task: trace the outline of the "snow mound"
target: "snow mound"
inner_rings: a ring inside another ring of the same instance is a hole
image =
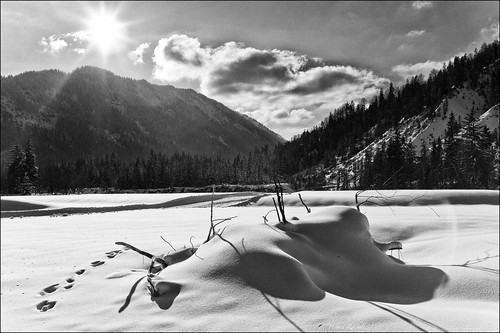
[[[378,248],[369,231],[368,219],[357,210],[349,207],[336,206],[318,209],[300,218],[294,217],[286,224],[269,225],[264,223],[228,225],[220,231],[221,237],[217,236],[199,247],[195,255],[180,263],[167,267],[151,280],[154,287],[161,295],[154,300],[160,303],[171,302],[182,286],[187,285],[194,280],[224,281],[255,288],[264,294],[283,299],[314,301],[322,299],[328,293],[354,300],[375,301],[403,304],[414,304],[432,299],[437,289],[446,283],[447,275],[442,271],[434,267],[406,265],[401,261],[387,255]]]

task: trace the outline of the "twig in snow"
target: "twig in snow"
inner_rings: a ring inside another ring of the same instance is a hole
[[[123,242],[115,242],[116,245],[120,245],[128,247],[136,252],[140,253],[140,254],[149,258],[150,259],[151,259],[155,256],[145,251],[143,251],[127,243]]]
[[[280,223],[282,222],[280,217],[278,207],[277,207],[275,199],[273,197],[273,201],[275,208],[275,210],[277,214],[278,220]]]
[[[303,200],[300,193],[298,193],[298,195],[302,203],[305,207],[308,213],[312,212],[311,211],[310,207],[309,209],[308,207]]]
[[[283,197],[283,188],[279,182],[275,178],[274,180],[277,197],[279,211],[281,214],[282,220],[281,218],[281,223],[285,224],[288,223],[289,223],[286,219],[285,215]],[[275,206],[276,208],[276,202],[274,202]]]
[[[267,219],[267,215],[275,210],[271,210],[263,216],[264,222],[266,225],[268,221]],[[279,218],[279,215],[278,216]]]
[[[165,241],[175,252],[177,250],[165,239],[161,236],[160,236],[164,242]]]

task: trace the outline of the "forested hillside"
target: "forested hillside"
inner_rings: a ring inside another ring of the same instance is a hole
[[[118,159],[131,161],[139,157],[146,157],[151,149],[165,154],[182,153],[230,157],[253,151],[255,147],[272,146],[284,139],[254,120],[228,108],[223,105],[192,90],[151,84],[143,80],[134,80],[117,76],[110,72],[94,67],[87,66],[79,68],[68,74],[57,71],[28,72],[15,76],[1,77],[1,104],[2,160],[7,160],[11,147],[15,144],[22,145],[30,137],[40,162],[74,161],[80,158],[87,159],[115,154]]]
[[[325,186],[337,189],[360,188],[435,188],[469,187],[498,188],[498,130],[478,126],[477,121],[488,110],[499,103],[499,42],[495,41],[491,44],[485,44],[474,53],[456,57],[440,70],[433,71],[426,80],[421,76],[416,76],[407,81],[405,85],[396,88],[391,84],[387,91],[382,91],[368,103],[352,101],[331,112],[329,117],[316,127],[299,135],[289,142],[276,146],[275,159],[281,173],[291,177],[291,181],[299,188],[321,188]],[[428,130],[440,116],[446,125],[441,134]],[[477,105],[473,99],[464,106],[465,102],[455,103],[459,99],[466,99],[465,92],[476,95]],[[458,114],[458,107],[466,117],[448,121],[451,114]],[[460,160],[452,158],[457,153]]]

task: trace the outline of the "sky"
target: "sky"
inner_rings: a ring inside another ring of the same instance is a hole
[[[106,69],[120,76],[146,80],[152,83],[193,89],[255,119],[287,139],[317,125],[339,106],[347,102],[367,102],[392,82],[396,88],[414,75],[423,74],[426,79],[432,69],[439,69],[454,57],[479,50],[483,43],[490,43],[499,38],[499,1],[386,1],[268,1],[187,1],[67,2],[63,1],[39,2],[1,1],[1,75],[15,75],[31,70],[57,69],[68,73],[81,66],[90,65]]]

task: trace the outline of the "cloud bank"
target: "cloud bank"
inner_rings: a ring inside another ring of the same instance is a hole
[[[288,50],[264,50],[251,47],[232,41],[217,47],[202,46],[198,39],[184,35],[176,35],[161,39],[155,48],[152,59],[154,64],[153,79],[163,83],[173,83],[183,80],[190,80],[197,83],[201,93],[219,101],[231,108],[254,118],[280,134],[287,139],[319,123],[334,109],[347,101],[354,101],[364,98],[370,98],[389,85],[388,79],[379,77],[369,70],[340,65],[336,65],[318,58],[307,57]]]

